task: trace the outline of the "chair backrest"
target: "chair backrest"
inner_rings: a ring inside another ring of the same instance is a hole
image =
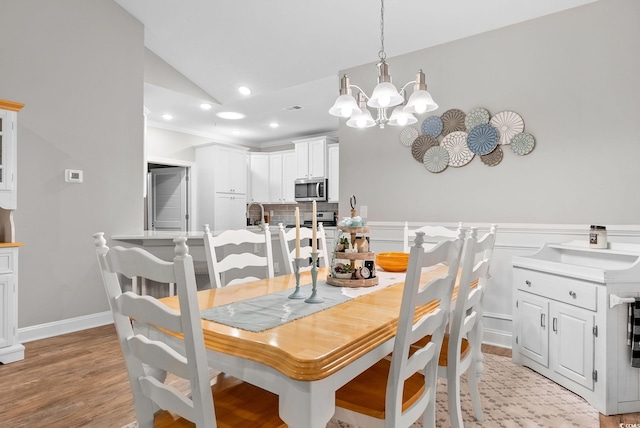
[[[289,274],[294,272],[294,263],[296,248],[295,240],[296,240],[296,228],[285,229],[283,223],[279,223],[279,235],[284,263],[285,273]],[[328,266],[328,256],[325,231],[322,222],[318,222],[317,231],[317,238],[318,242],[317,247],[319,268]],[[300,239],[304,241],[305,245],[300,245],[300,257],[306,260],[310,260],[312,247],[311,248],[312,228],[300,227]],[[300,271],[311,270],[310,261],[302,265]]]
[[[405,222],[404,228],[403,251],[407,253],[409,252],[409,246],[415,237],[417,231],[423,232],[426,238],[431,238],[432,241],[436,243],[443,239],[454,239],[458,236],[458,231],[449,229],[442,226],[431,226],[427,225],[416,229],[409,229],[408,222]],[[458,225],[458,229],[462,229],[463,224],[461,221]]]
[[[435,401],[438,359],[448,319],[452,296],[463,249],[465,231],[460,229],[455,239],[442,241],[432,248],[425,250],[423,246],[424,240],[424,232],[417,232],[414,244],[410,249],[410,253],[391,365],[387,382],[386,401],[386,426],[409,426],[421,416],[429,404],[434,405]],[[403,415],[402,408],[402,398],[405,379],[422,370],[425,376],[425,387],[419,399]],[[423,268],[434,266],[440,264],[447,266],[447,273],[426,283],[421,278]],[[416,316],[422,306],[437,301],[438,307],[422,316]],[[432,339],[414,352],[409,352],[411,346],[429,334]]]
[[[211,288],[217,288],[228,285],[239,284],[254,280],[274,277],[274,270],[271,237],[268,224],[265,224],[261,233],[255,233],[246,229],[228,230],[214,237],[206,223],[203,237]],[[234,276],[234,279],[228,280],[227,276]]]
[[[113,315],[118,338],[124,357],[133,393],[136,414],[139,426],[153,426],[154,411],[160,408],[173,412],[193,422],[199,427],[215,428],[216,424],[206,355],[197,298],[197,290],[192,258],[188,253],[185,237],[175,238],[175,257],[172,262],[163,261],[142,249],[116,247],[109,249],[102,233],[95,233],[93,238],[105,288]],[[162,283],[175,283],[180,307],[179,313],[169,308],[151,296],[140,296],[131,292],[122,293],[120,275],[128,277],[138,276]],[[179,353],[164,343],[152,339],[139,332],[148,331],[145,325],[164,329],[184,335],[184,354]],[[191,396],[186,396],[151,374],[165,371],[190,381]],[[133,318],[137,327],[135,335],[131,323]]]
[[[450,316],[449,345],[447,357],[448,364],[460,364],[462,340],[471,332],[477,335],[472,341],[477,344],[481,344],[482,325],[483,303],[495,241],[497,229],[497,225],[493,224],[489,232],[480,239],[477,238],[478,230],[474,226],[466,238],[462,257],[460,278],[455,306]]]

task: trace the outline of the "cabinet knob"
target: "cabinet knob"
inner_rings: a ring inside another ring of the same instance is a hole
[[[575,292],[573,291],[569,291],[569,295],[573,298],[575,299],[577,296]]]
[[[532,285],[531,282],[532,281],[527,280],[526,279],[525,284],[530,287]]]

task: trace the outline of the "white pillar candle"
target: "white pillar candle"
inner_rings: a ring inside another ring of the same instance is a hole
[[[316,203],[315,199],[312,203],[313,210],[312,211],[312,252],[316,253],[317,249],[317,216],[316,207]]]
[[[299,211],[299,207],[295,207],[295,218],[296,234],[296,238],[295,240],[296,246],[295,256],[298,260],[300,257],[300,224]]]

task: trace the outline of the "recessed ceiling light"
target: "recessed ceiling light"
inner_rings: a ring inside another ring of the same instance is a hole
[[[173,118],[174,117],[170,114],[165,113],[165,114],[162,115],[162,118],[165,120],[172,120]]]
[[[232,133],[235,135],[240,135],[240,131],[238,130],[234,130]]]
[[[210,110],[212,107],[212,105],[208,103],[201,103],[200,106],[201,109],[206,110]]]
[[[242,85],[238,87],[238,91],[243,95],[250,95],[251,93],[251,89],[246,86]]]
[[[279,124],[275,122],[272,122],[268,125],[272,128],[278,128],[279,126]]]
[[[229,112],[220,112],[216,114],[219,117],[225,119],[236,120],[245,118],[245,115],[241,113],[227,111]]]

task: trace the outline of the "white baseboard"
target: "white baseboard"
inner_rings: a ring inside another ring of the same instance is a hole
[[[113,323],[113,317],[111,311],[99,313],[73,318],[57,321],[18,329],[18,334],[19,342],[23,343],[52,337],[60,335],[97,327]]]
[[[499,330],[490,329],[484,328],[483,334],[482,343],[499,347],[508,349],[512,349],[512,337],[511,332],[507,332]]]

